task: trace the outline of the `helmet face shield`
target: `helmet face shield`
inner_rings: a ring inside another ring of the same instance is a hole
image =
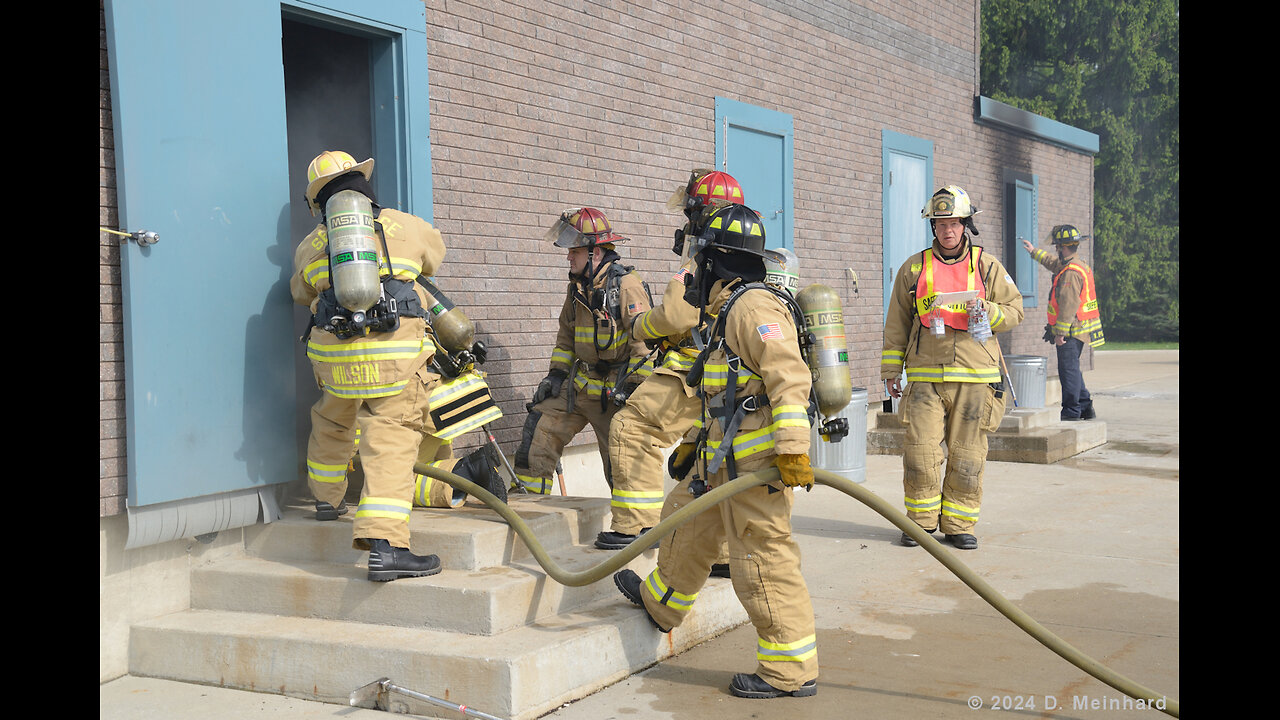
[[[613,232],[610,224],[604,214],[593,208],[584,207],[579,209],[572,209],[564,211],[553,225],[544,235],[544,239],[552,242],[555,246],[568,249],[623,242],[628,239]]]

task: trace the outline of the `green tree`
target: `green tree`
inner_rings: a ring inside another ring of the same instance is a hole
[[[1095,160],[1094,227],[1095,269],[1106,336],[1120,340],[1177,340],[1179,325],[1179,0],[985,0],[982,4],[981,43],[981,88],[982,95],[1099,135],[1100,148]]]

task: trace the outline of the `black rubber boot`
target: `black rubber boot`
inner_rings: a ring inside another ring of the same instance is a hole
[[[326,502],[316,501],[315,504],[316,514],[315,519],[318,521],[332,521],[347,513],[348,508],[344,498],[337,508]]]
[[[610,550],[619,550],[625,548],[639,536],[609,531],[604,531],[599,533],[594,543],[595,548]],[[649,549],[657,549],[660,543],[655,542]],[[640,534],[647,532],[652,528],[643,528]]]
[[[645,612],[646,616],[654,627],[664,633],[668,633],[672,629],[661,627],[658,623],[649,613],[643,602],[641,595],[641,588],[643,581],[635,572],[629,569],[624,569],[613,576],[615,585],[630,602],[641,607]]]
[[[422,556],[411,553],[409,549],[392,547],[386,539],[367,539],[371,546],[368,561],[368,580],[378,582],[384,582],[404,578],[429,576],[439,573],[442,569],[439,557],[433,554]]]
[[[734,675],[729,688],[731,694],[740,697],[755,699],[766,699],[784,696],[805,697],[817,695],[816,680],[811,680],[803,684],[801,688],[790,692],[777,689],[755,674],[738,673]]]
[[[946,539],[956,548],[962,550],[969,550],[976,549],[978,544],[975,536],[971,534],[961,533],[962,534],[946,535]]]
[[[903,532],[900,539],[900,543],[904,546],[911,547],[915,547],[919,545],[919,543],[907,533]],[[936,530],[926,530],[927,533],[932,534]]]
[[[496,470],[499,460],[497,453],[491,445],[486,445],[477,449],[464,458],[455,468],[456,474],[465,477],[483,488],[505,503],[507,499],[507,484]]]

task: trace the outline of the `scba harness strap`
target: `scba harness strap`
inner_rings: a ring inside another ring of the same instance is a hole
[[[709,401],[699,388],[699,395],[703,400],[703,415],[717,418],[724,434],[706,468],[709,475],[715,473],[723,463],[727,466],[730,481],[737,477],[735,457],[732,452],[733,440],[745,415],[771,405],[766,393],[750,395],[740,400],[735,396],[740,367],[744,367],[756,377],[760,377],[760,373],[742,363],[741,357],[727,344],[724,335],[724,327],[732,305],[746,292],[753,289],[768,290],[788,308],[797,329],[797,341],[803,356],[811,342],[808,337],[803,311],[790,294],[772,285],[761,282],[750,282],[737,286],[725,302],[710,329],[708,342],[698,355],[686,379],[686,383],[691,387],[700,387],[705,370],[705,364],[710,352],[723,347],[726,353],[727,372],[725,390]],[[812,424],[818,408],[816,396],[811,386],[808,413]],[[697,454],[702,457],[706,444],[706,427],[697,437]]]
[[[398,329],[400,317],[427,317],[427,313],[414,287],[414,281],[390,277],[381,280],[380,300],[365,313],[355,313],[338,303],[333,285],[318,294],[319,302],[310,324],[332,333],[339,339],[344,340],[374,332],[392,332]],[[374,223],[381,245],[389,264],[391,255],[381,225]]]

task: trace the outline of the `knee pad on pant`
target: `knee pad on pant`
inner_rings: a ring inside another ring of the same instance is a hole
[[[529,454],[538,422],[542,416],[540,412],[532,410],[528,412],[522,431],[521,442],[515,454],[515,466],[523,468],[529,468]]]

